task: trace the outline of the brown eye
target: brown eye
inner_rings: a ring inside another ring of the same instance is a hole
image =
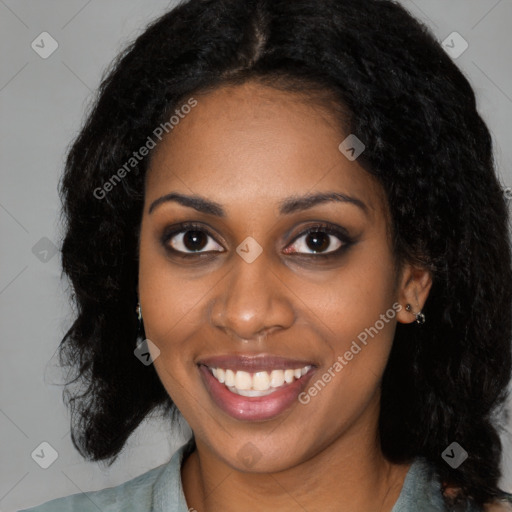
[[[179,229],[164,235],[163,242],[166,248],[178,253],[189,254],[211,252],[223,252],[222,246],[215,242],[211,234],[203,227],[192,225],[181,225]]]
[[[203,249],[207,243],[207,236],[204,232],[198,231],[186,231],[183,236],[182,243],[185,247],[187,249],[191,251],[199,251]]]
[[[330,237],[331,235],[321,232],[313,232],[306,235],[305,239],[306,243],[306,246],[310,249],[315,252],[323,252],[327,250],[331,244]]]
[[[304,233],[295,239],[293,243],[284,251],[288,254],[315,255],[313,254],[325,255],[329,255],[340,252],[340,248],[346,248],[351,242],[348,236],[342,232],[328,226],[316,226],[310,228]]]

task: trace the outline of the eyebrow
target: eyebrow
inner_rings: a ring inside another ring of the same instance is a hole
[[[279,203],[279,215],[287,215],[312,208],[312,207],[332,201],[351,204],[356,206],[362,210],[365,214],[368,214],[368,206],[360,199],[344,194],[337,192],[332,192],[328,193],[320,193],[289,197]],[[169,202],[175,202],[186,207],[192,208],[199,212],[224,218],[227,214],[220,204],[197,195],[191,196],[174,192],[165,195],[153,201],[148,210],[149,215],[160,205]]]

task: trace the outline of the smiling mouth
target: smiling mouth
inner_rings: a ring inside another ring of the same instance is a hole
[[[214,403],[225,413],[237,420],[246,421],[265,421],[275,418],[294,405],[298,403],[297,398],[318,368],[317,364],[309,360],[289,359],[285,357],[266,354],[257,356],[242,354],[233,354],[204,358],[195,362],[206,389]]]
[[[291,369],[275,369],[270,372],[265,371],[249,372],[241,370],[235,370],[220,368],[213,368],[205,365],[208,370],[218,382],[225,385],[229,391],[238,395],[248,397],[259,397],[271,394],[283,388],[297,380],[308,373],[312,366],[308,365]]]

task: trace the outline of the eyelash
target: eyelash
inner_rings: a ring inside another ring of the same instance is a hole
[[[346,234],[345,230],[323,223],[318,223],[309,227],[304,231],[297,235],[289,245],[293,245],[301,238],[307,236],[312,233],[323,233],[337,237],[342,245],[335,250],[327,253],[293,253],[289,254],[307,258],[323,259],[340,257],[355,241]],[[217,244],[221,245],[215,240],[215,236],[203,225],[190,222],[186,222],[174,227],[171,231],[165,231],[162,237],[162,243],[167,251],[174,255],[185,259],[190,258],[197,258],[209,254],[210,252],[202,252],[198,251],[189,253],[177,250],[169,246],[168,243],[174,236],[191,231],[198,231],[207,234],[210,238],[214,239]],[[220,253],[221,251],[213,251]]]

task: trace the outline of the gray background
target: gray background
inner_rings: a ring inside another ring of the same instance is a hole
[[[164,13],[173,2],[154,0],[0,0],[0,174],[0,226],[3,241],[0,248],[0,317],[2,333],[2,356],[0,360],[0,512],[13,511],[57,497],[116,485],[167,461],[173,452],[184,440],[187,433],[170,433],[167,424],[150,418],[135,432],[119,459],[111,468],[83,461],[71,444],[68,414],[62,401],[59,375],[55,354],[59,342],[72,320],[65,282],[60,279],[59,255],[52,252],[60,242],[61,232],[57,186],[66,150],[81,126],[85,109],[90,103],[103,71],[115,55],[131,40],[142,32],[147,22]],[[496,160],[504,189],[512,185],[512,149],[509,137],[512,113],[512,70],[510,65],[512,0],[402,0],[402,4],[431,28],[440,42],[456,30],[470,45],[456,61],[475,88],[480,110],[493,134]],[[44,31],[49,32],[60,46],[49,58],[43,59],[32,49],[31,44]],[[30,455],[43,442],[48,442],[58,453],[58,459],[47,469],[42,469]],[[512,446],[506,433],[503,488],[512,492]]]

